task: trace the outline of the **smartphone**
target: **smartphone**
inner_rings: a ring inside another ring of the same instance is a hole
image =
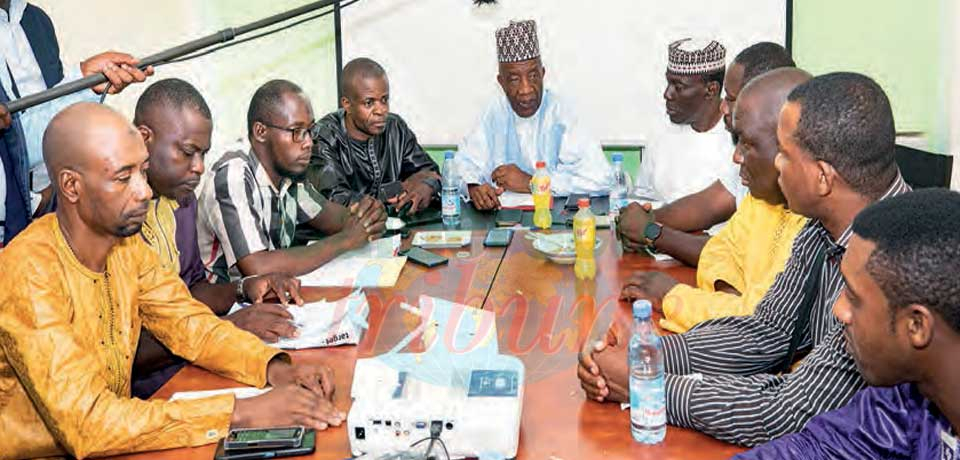
[[[378,197],[379,201],[385,202],[389,199],[393,198],[401,194],[403,189],[400,181],[394,181],[384,184],[382,184],[379,190]]]
[[[215,460],[251,460],[298,456],[313,454],[315,450],[315,433],[313,429],[306,429],[303,434],[301,443],[297,447],[258,449],[225,450],[224,445],[226,439],[221,439],[218,444],[215,455]]]
[[[509,229],[493,229],[488,231],[483,243],[487,247],[504,247],[509,246],[513,233],[513,231]]]
[[[434,267],[448,263],[448,259],[430,251],[417,247],[412,247],[401,255],[406,255],[410,260],[418,264],[428,267]]]
[[[519,209],[500,209],[497,213],[495,219],[496,225],[501,227],[512,226],[520,224],[523,216],[523,211]]]
[[[225,440],[224,447],[226,451],[249,449],[265,449],[299,447],[301,443],[304,431],[304,427],[284,427],[261,429],[231,429]]]

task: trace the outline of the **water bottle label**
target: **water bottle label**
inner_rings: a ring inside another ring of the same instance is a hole
[[[666,424],[666,413],[663,375],[656,378],[648,379],[631,378],[630,387],[631,422],[633,426],[637,428],[648,429],[662,426]]]
[[[442,197],[442,216],[459,216],[461,203],[458,195],[456,194],[445,193]]]

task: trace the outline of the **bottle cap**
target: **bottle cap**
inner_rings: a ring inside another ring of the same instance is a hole
[[[537,169],[544,168],[546,167],[546,163],[543,161],[538,161],[534,164]]]
[[[449,150],[447,150],[446,152],[445,150],[444,157],[446,159],[450,159],[454,158],[454,152]]]
[[[578,207],[581,209],[590,207],[590,199],[588,198],[579,198],[578,201]]]
[[[647,300],[636,300],[633,304],[633,317],[636,319],[647,319],[651,317],[652,311],[652,304]]]
[[[611,158],[613,162],[622,162],[623,160],[623,154],[618,152],[617,153],[613,153]]]

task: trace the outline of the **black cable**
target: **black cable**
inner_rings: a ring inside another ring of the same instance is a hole
[[[315,15],[307,17],[302,19],[259,34],[238,40],[225,43],[216,47],[162,63],[156,64],[154,67],[175,63],[183,62],[195,59],[224,49],[239,45],[246,42],[271,35],[291,28],[304,23],[332,14],[335,10],[331,9]],[[341,9],[351,5],[360,0],[350,0],[340,5]]]
[[[449,453],[445,444],[438,436],[437,438],[437,442],[438,440],[440,444],[443,449],[446,459],[447,460],[451,460],[450,457]]]

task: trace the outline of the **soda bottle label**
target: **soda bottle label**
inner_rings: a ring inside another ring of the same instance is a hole
[[[587,222],[585,222],[575,226],[574,233],[575,240],[578,245],[587,245],[586,248],[592,250],[596,240],[596,234],[595,225],[591,225]]]
[[[546,194],[550,192],[550,177],[535,177],[532,183],[532,194]]]
[[[458,195],[454,193],[444,193],[441,200],[442,208],[442,216],[458,216],[460,213],[460,208],[461,204]]]

